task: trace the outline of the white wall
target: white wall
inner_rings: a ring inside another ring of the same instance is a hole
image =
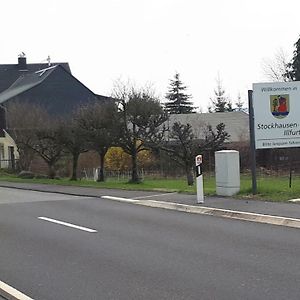
[[[19,154],[17,150],[17,147],[14,141],[8,133],[4,130],[5,134],[5,137],[0,137],[0,152],[1,168],[7,168],[8,166],[8,161],[6,161],[10,159],[9,154],[9,147],[14,147],[14,153],[15,159],[17,159],[19,158]],[[5,161],[2,161],[3,160]]]

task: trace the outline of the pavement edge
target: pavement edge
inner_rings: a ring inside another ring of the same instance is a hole
[[[255,213],[222,209],[218,208],[214,208],[202,206],[196,206],[176,203],[151,200],[136,200],[132,199],[109,196],[103,196],[100,198],[135,204],[144,206],[156,208],[160,208],[177,211],[198,214],[209,215],[213,216],[254,222],[275,225],[290,227],[295,228],[300,228],[300,219],[291,218],[287,217],[277,216]]]

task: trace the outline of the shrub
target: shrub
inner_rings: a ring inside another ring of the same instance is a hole
[[[28,179],[32,179],[36,176],[35,175],[33,172],[29,171],[21,171],[18,175],[19,178]]]

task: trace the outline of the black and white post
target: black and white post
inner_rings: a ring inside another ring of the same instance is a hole
[[[204,199],[203,184],[202,166],[202,155],[198,155],[195,157],[196,169],[196,180],[197,198],[197,203],[204,203]]]

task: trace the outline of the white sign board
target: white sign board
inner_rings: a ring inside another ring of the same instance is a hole
[[[256,149],[275,148],[300,147],[300,84],[299,80],[294,82],[261,83],[253,84],[253,98],[254,120],[254,128]]]

